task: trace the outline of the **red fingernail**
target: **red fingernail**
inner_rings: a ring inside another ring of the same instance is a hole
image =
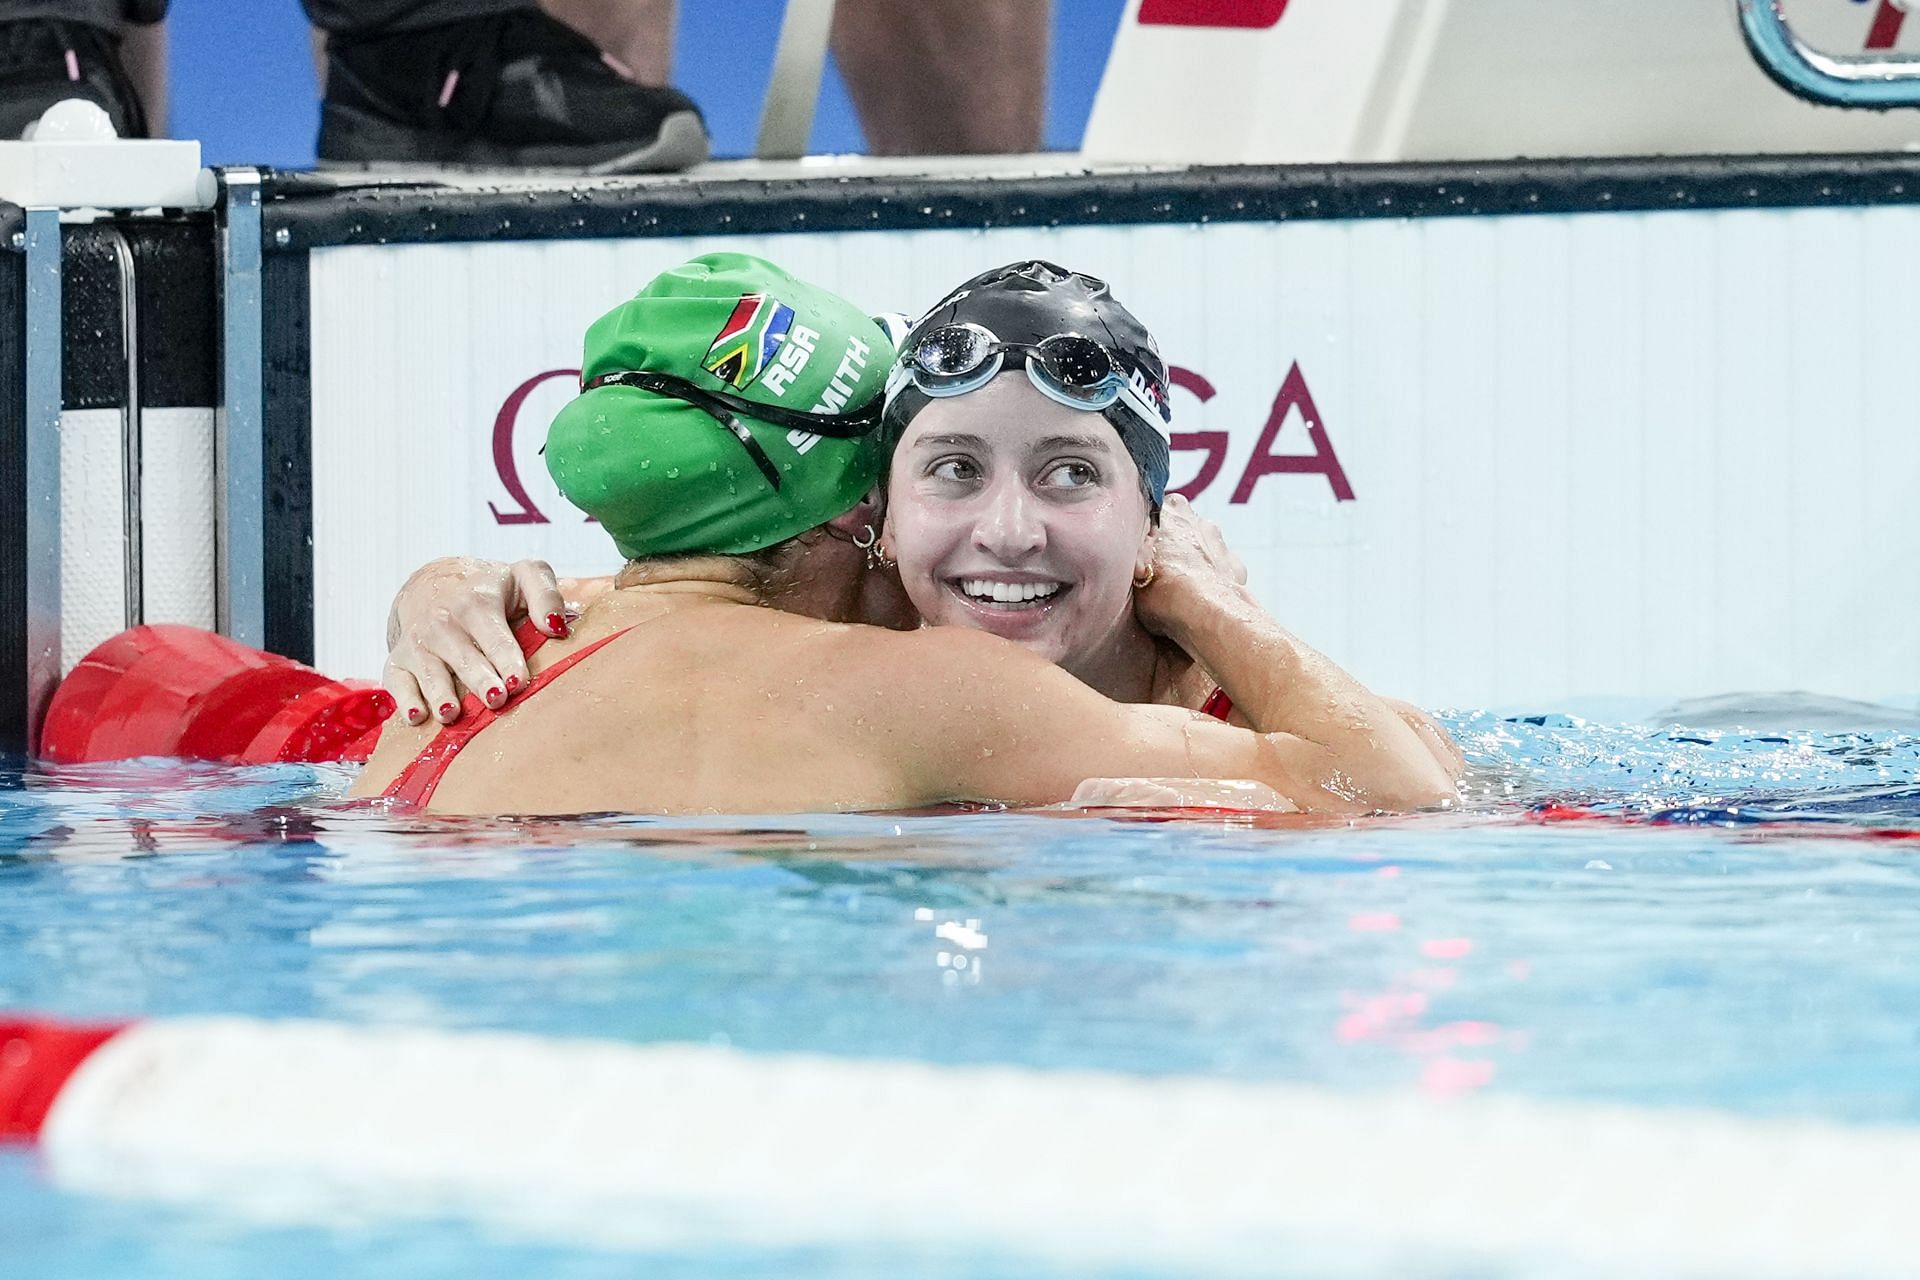
[[[425,719],[427,714],[425,709],[421,707],[409,707],[407,710],[407,719],[410,724],[416,724]]]
[[[455,704],[451,702],[441,703],[438,709],[440,716],[445,717],[450,717],[456,710]]]
[[[557,636],[564,636],[567,629],[566,617],[559,613],[549,613],[547,617],[547,628],[550,634]]]
[[[497,686],[488,688],[486,695],[486,701],[490,704],[498,703],[504,700],[504,693],[500,687]]]
[[[508,693],[513,693],[518,691],[522,683],[519,677],[515,676],[508,676],[506,683],[506,689]]]

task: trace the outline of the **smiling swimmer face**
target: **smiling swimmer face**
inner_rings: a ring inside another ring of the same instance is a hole
[[[1034,389],[1024,372],[1015,368],[973,393],[931,401],[914,417],[896,448],[888,481],[884,542],[898,564],[903,587],[927,625],[962,625],[1012,639],[1069,671],[1096,653],[1131,619],[1133,578],[1152,563],[1152,527],[1136,464],[1105,417],[1055,402]]]

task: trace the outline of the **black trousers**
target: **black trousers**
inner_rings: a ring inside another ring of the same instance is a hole
[[[436,25],[462,19],[536,8],[536,0],[301,0],[314,26],[341,35],[374,35]],[[166,0],[0,0],[0,21],[28,18],[53,18],[116,30],[129,21],[154,21],[165,14]],[[288,0],[244,0],[250,4],[268,4]]]
[[[49,18],[117,30],[132,16],[123,0],[0,0],[0,21],[34,18]]]
[[[536,0],[302,0],[313,25],[336,35],[375,35],[430,26],[471,18],[537,8]]]

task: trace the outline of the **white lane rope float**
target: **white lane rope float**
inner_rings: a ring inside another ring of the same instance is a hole
[[[1560,1274],[1896,1275],[1920,1271],[1920,1219],[1906,1202],[1920,1181],[1920,1131],[1492,1097],[1438,1101],[1413,1095],[1359,1095],[1273,1084],[746,1053],[724,1049],[215,1018],[160,1020],[93,1029],[44,1020],[0,1022],[0,1136],[36,1143],[51,1180],[77,1190],[311,1219],[461,1215],[495,1231],[607,1248],[714,1242],[779,1246],[879,1243],[970,1247],[1053,1258],[1260,1271],[1282,1256],[1373,1268],[1400,1260],[1537,1260]]]

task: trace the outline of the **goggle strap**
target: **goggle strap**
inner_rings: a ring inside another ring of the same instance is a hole
[[[782,487],[782,479],[778,469],[759,442],[736,417],[729,415],[719,419],[744,447],[764,477],[777,493]]]
[[[757,468],[776,492],[782,488],[782,479],[778,469],[759,442],[720,397],[662,375],[616,373],[594,378],[582,390],[590,390],[609,385],[625,385],[653,391],[680,399],[701,410],[716,421],[740,442]]]
[[[650,391],[686,401],[725,421],[725,415],[737,414],[773,425],[838,439],[855,439],[870,433],[879,424],[880,412],[879,398],[866,410],[858,414],[836,415],[818,414],[767,405],[723,393],[713,392],[671,375],[639,371],[619,371],[601,375],[583,383],[582,392],[606,386],[627,386]]]

